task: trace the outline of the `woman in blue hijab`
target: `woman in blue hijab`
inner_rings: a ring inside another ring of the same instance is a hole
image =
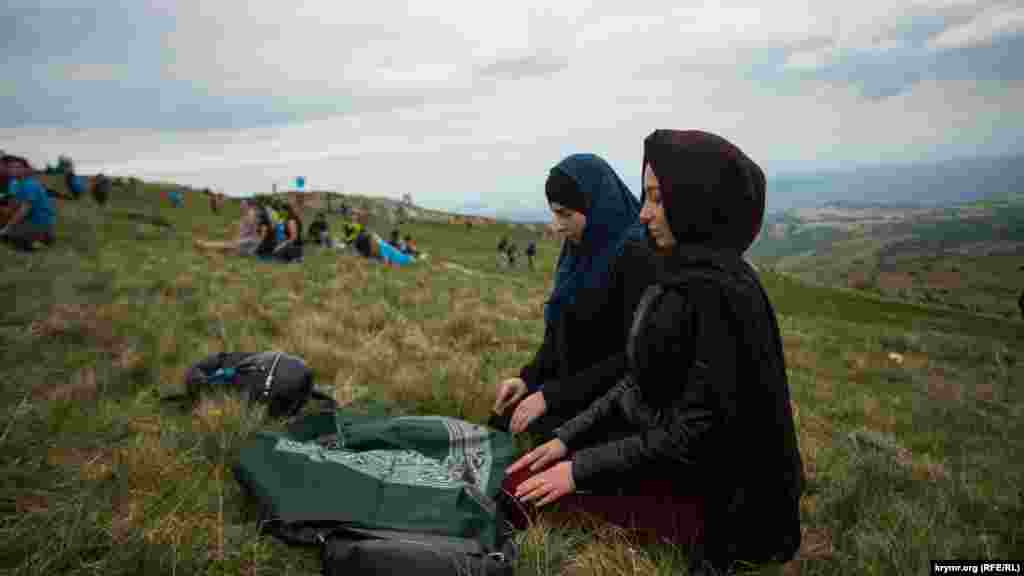
[[[557,230],[565,238],[554,275],[554,286],[544,309],[545,337],[532,362],[521,369],[519,376],[499,383],[491,425],[517,433],[526,430],[544,435],[583,409],[612,386],[626,368],[625,341],[631,319],[622,314],[623,302],[636,303],[651,277],[644,229],[638,222],[640,203],[606,161],[594,154],[575,154],[564,159],[549,171],[545,191]]]

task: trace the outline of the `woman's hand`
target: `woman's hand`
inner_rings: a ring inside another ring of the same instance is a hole
[[[552,463],[564,458],[568,452],[567,446],[559,439],[555,438],[535,448],[521,457],[506,470],[506,474],[512,474],[528,466],[531,471],[536,471]]]
[[[529,395],[519,403],[511,419],[509,428],[511,432],[516,433],[523,432],[529,425],[532,422],[546,412],[547,405],[542,392],[538,391]]]
[[[512,405],[525,395],[527,391],[526,383],[519,377],[507,379],[500,383],[497,388],[496,400],[493,409],[496,414],[503,414],[507,407]]]
[[[575,491],[575,484],[572,472],[571,461],[562,461],[541,473],[534,476],[523,482],[517,487],[515,496],[524,503],[535,501],[535,506],[540,507],[555,501],[562,497]]]

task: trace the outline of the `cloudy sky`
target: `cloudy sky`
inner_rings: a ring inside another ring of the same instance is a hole
[[[592,152],[605,156],[638,195],[643,137],[656,128],[697,128],[717,132],[739,145],[771,175],[872,164],[1024,152],[1024,2],[963,0],[642,2],[561,0],[554,2],[265,2],[179,0],[146,3],[7,0],[0,7],[0,149],[25,155],[40,166],[70,153],[83,173],[102,171],[218,188],[232,195],[249,195],[304,175],[312,188],[397,197],[409,191],[420,205],[450,209],[473,203],[500,209],[544,207],[543,182],[548,169],[569,152]]]

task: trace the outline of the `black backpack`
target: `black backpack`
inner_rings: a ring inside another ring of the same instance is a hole
[[[185,383],[188,396],[195,402],[203,391],[220,387],[237,391],[249,400],[267,405],[269,415],[274,418],[289,417],[297,413],[312,396],[334,404],[334,399],[313,389],[313,373],[301,358],[281,352],[268,351],[259,353],[234,352],[214,354],[193,365],[185,374]]]

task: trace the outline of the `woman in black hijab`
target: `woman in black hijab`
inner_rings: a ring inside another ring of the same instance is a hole
[[[630,374],[582,413],[558,428],[555,439],[533,450],[510,467],[506,488],[522,501],[543,505],[563,497],[569,508],[582,509],[622,525],[689,546],[692,573],[728,572],[738,562],[788,562],[800,545],[799,499],[804,479],[791,408],[780,334],[773,309],[755,271],[741,258],[760,230],[764,210],[765,178],[760,168],[732,143],[707,132],[658,130],[644,139],[644,199],[640,217],[658,257],[657,284],[648,289],[637,308],[627,348]],[[618,497],[575,493],[577,489],[608,494],[609,487],[618,487]]]

